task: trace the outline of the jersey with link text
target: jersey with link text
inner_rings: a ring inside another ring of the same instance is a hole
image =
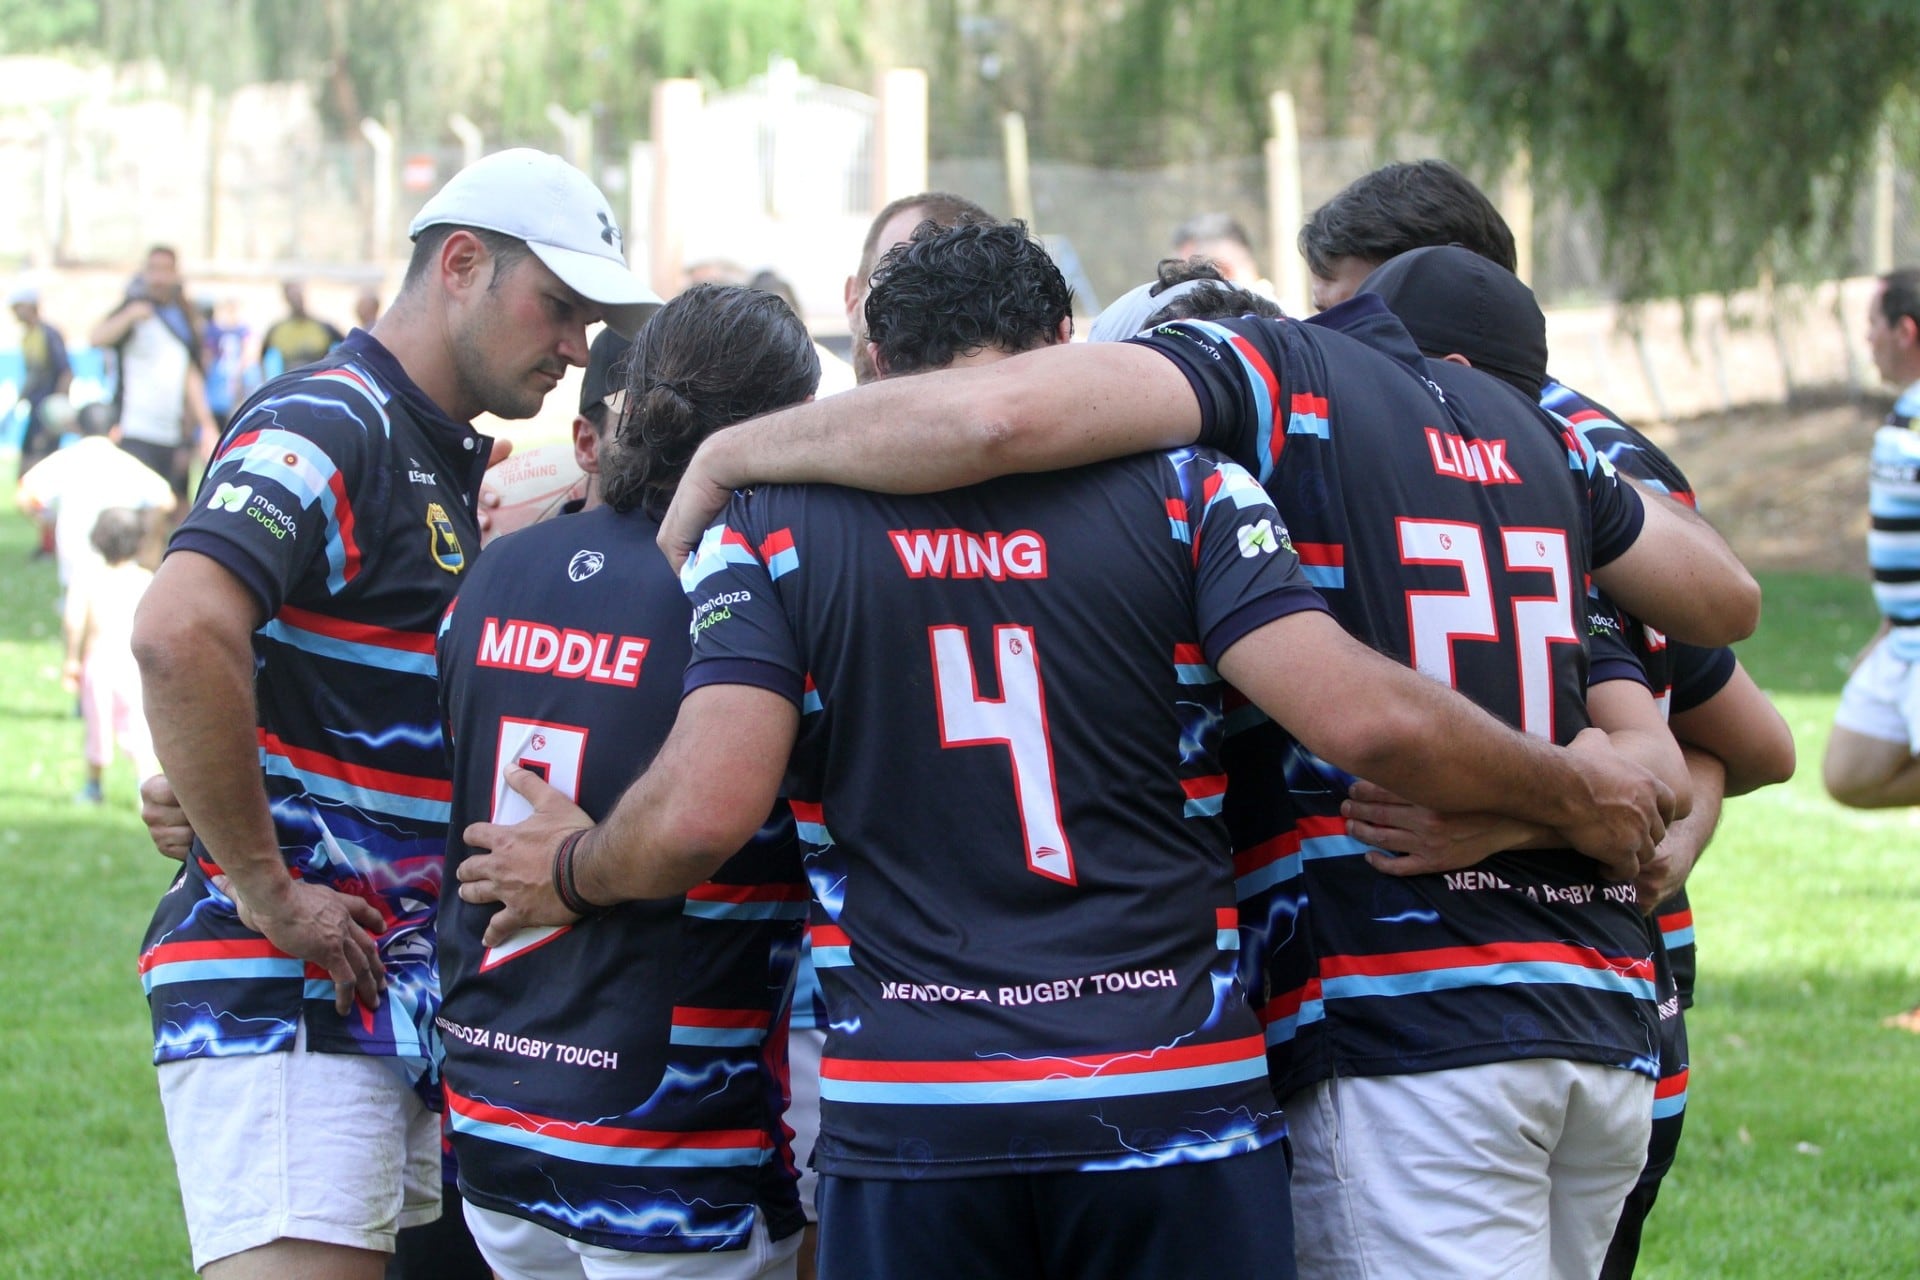
[[[1424,359],[1378,299],[1364,295],[1307,323],[1256,319],[1172,324],[1138,340],[1172,358],[1192,383],[1204,414],[1201,440],[1259,467],[1289,525],[1307,571],[1345,627],[1384,653],[1448,683],[1513,725],[1562,744],[1586,726],[1585,582],[1590,565],[1615,558],[1639,535],[1640,500],[1575,433],[1513,389],[1476,371]],[[1549,1055],[1655,1072],[1654,965],[1629,887],[1605,882],[1595,864],[1569,850],[1501,853],[1466,871],[1401,879],[1373,871],[1338,812],[1350,779],[1245,710],[1228,745],[1236,871],[1274,1076],[1281,1095],[1332,1074],[1385,1075]]]

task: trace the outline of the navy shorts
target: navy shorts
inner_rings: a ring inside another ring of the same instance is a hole
[[[975,1280],[1000,1276],[1034,1280],[1106,1280],[1126,1276],[1219,1276],[1245,1280],[1292,1280],[1295,1268],[1286,1143],[1276,1142],[1255,1153],[1212,1161],[1127,1170],[899,1180],[822,1176],[818,1187],[820,1280],[871,1280],[875,1277],[907,1277],[911,1280]]]

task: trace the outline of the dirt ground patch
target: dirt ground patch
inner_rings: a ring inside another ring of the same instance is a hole
[[[1874,429],[1888,411],[1889,399],[1847,398],[1795,405],[1764,405],[1647,427],[1645,432],[1673,457],[1694,484],[1702,509],[1751,568],[1853,575],[1865,581],[1866,487],[1867,460]]]

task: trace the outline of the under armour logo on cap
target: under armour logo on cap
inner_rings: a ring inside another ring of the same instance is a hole
[[[602,211],[597,214],[603,228],[600,234],[603,241],[611,246],[620,242],[621,234],[617,226],[615,226],[606,212]]]

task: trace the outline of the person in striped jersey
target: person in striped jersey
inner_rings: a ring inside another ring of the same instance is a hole
[[[158,1074],[196,1268],[211,1276],[379,1277],[399,1230],[437,1219],[441,1196],[433,940],[450,793],[432,668],[434,630],[479,545],[473,502],[492,442],[470,425],[479,413],[531,417],[569,364],[586,363],[586,327],[603,316],[626,328],[653,295],[626,269],[609,205],[586,177],[553,155],[509,150],[469,165],[422,208],[403,292],[371,332],[357,331],[323,362],[267,384],[236,413],[139,612],[134,639],[158,756],[196,834],[190,854],[155,910],[138,962],[150,1009]]]
[[[1888,384],[1902,388],[1883,425],[1876,431],[1870,460],[1868,559],[1882,624],[1858,658],[1842,694],[1823,765],[1823,780],[1833,799],[1855,808],[1878,808],[1920,804],[1920,267],[1892,271],[1879,280],[1869,309],[1867,339],[1876,370]]]
[[[807,900],[792,819],[783,801],[747,846],[686,895],[627,904],[564,928],[527,930],[493,947],[481,942],[492,909],[449,897],[438,926],[445,1088],[467,1217],[494,1272],[503,1277],[791,1277],[803,1222],[782,1127],[787,1009]],[[463,586],[439,631],[438,665],[454,775],[447,869],[454,876],[473,851],[458,834],[474,821],[512,822],[526,807],[503,780],[509,768],[533,769],[591,813],[604,814],[672,726],[690,646],[688,603],[653,539],[680,464],[702,436],[747,416],[808,398],[820,376],[807,331],[777,297],[734,286],[698,285],[675,298],[641,331],[624,378],[626,411],[596,462],[606,502],[536,525],[493,542]]]
[[[683,571],[701,626],[679,724],[655,763],[602,826],[555,852],[555,838],[578,820],[539,786],[536,819],[468,834],[497,853],[462,865],[462,895],[510,903],[495,927],[563,921],[550,882],[571,873],[588,902],[654,894],[703,868],[759,793],[719,804],[752,777],[770,795],[791,749],[789,787],[815,890],[814,953],[833,1017],[822,1075],[822,1275],[1293,1274],[1285,1168],[1260,1035],[1242,990],[1219,762],[1225,678],[1346,765],[1396,777],[1445,803],[1585,805],[1520,758],[1644,774],[1590,741],[1564,757],[1350,640],[1322,613],[1275,512],[1246,472],[1206,450],[1182,449],[928,497],[888,499],[831,488],[763,489],[737,500]],[[1021,345],[1057,346],[1066,333],[1067,291],[1043,251],[1015,227],[926,228],[877,272],[867,314],[880,366],[910,387],[944,364],[998,367]],[[1632,863],[1647,832],[1585,830],[1582,840]],[[1051,306],[1001,338],[1032,281],[1052,279]]]

